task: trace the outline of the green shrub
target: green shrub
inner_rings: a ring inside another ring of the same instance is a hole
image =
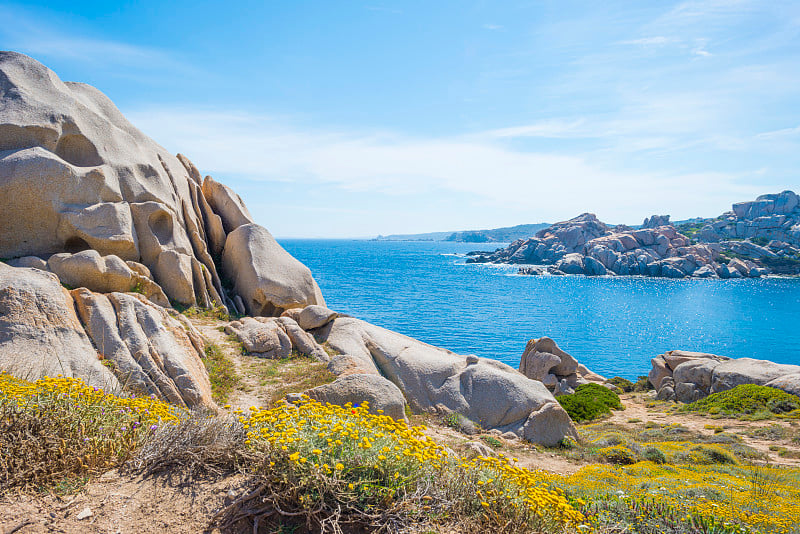
[[[573,420],[578,422],[593,420],[605,414],[610,414],[610,409],[623,409],[618,395],[609,389],[597,384],[583,384],[577,387],[574,394],[564,395],[556,397],[557,401],[561,404]]]
[[[735,416],[754,416],[760,414],[785,414],[800,409],[800,398],[796,396],[775,388],[750,384],[745,384],[723,392],[715,393],[683,407],[681,410]]]
[[[503,443],[499,440],[493,436],[485,435],[486,436],[482,436],[482,439],[489,445],[494,448],[499,448],[503,446]]]
[[[633,386],[633,392],[644,392],[649,391],[654,389],[654,387],[649,381],[649,376],[637,376],[637,382]]]
[[[667,459],[665,454],[661,450],[653,446],[649,446],[644,448],[642,455],[644,459],[657,464],[663,464],[667,463]]]
[[[624,392],[633,392],[634,385],[631,381],[621,377],[616,376],[606,381],[611,384],[617,387]]]
[[[636,463],[637,459],[633,451],[627,447],[620,445],[615,445],[610,447],[602,448],[598,452],[605,460],[612,464],[619,465],[628,465]]]

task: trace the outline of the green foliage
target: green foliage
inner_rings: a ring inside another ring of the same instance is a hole
[[[613,445],[613,446],[602,448],[598,452],[601,457],[611,464],[620,465],[630,465],[636,463],[637,459],[635,453],[627,447],[622,445]]]
[[[737,417],[760,418],[786,414],[793,416],[800,416],[800,398],[775,388],[750,384],[745,384],[723,392],[716,393],[680,408],[684,411],[699,412]]]
[[[624,392],[633,392],[634,385],[631,381],[621,377],[616,376],[606,381],[611,384],[617,387]]]
[[[130,290],[130,292],[141,294],[144,294],[144,290],[143,283],[139,280]]]
[[[488,445],[494,448],[498,448],[502,447],[503,444],[499,440],[492,436],[486,435],[485,434],[482,438]]]
[[[623,409],[619,396],[609,389],[597,384],[583,384],[577,387],[574,394],[564,395],[556,397],[557,401],[561,404],[573,420],[577,422],[593,420],[605,414],[610,414],[611,409]]]
[[[653,385],[650,382],[648,376],[638,376],[636,382],[633,387],[633,392],[644,392],[649,391],[654,389]]]
[[[767,246],[769,242],[769,239],[765,237],[751,237],[750,241],[755,244],[763,247]]]
[[[212,395],[215,401],[224,405],[228,401],[231,394],[240,382],[240,378],[232,362],[224,353],[218,345],[211,343],[207,343],[204,356],[202,359],[208,373],[212,388]]]
[[[656,447],[648,446],[643,449],[642,453],[642,457],[646,460],[652,462],[656,464],[663,464],[667,463],[667,458],[665,454],[661,450]]]

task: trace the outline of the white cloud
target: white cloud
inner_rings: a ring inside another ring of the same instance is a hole
[[[648,37],[630,40],[621,41],[620,44],[632,45],[649,46],[660,46],[673,43],[679,42],[680,40],[672,37],[658,36]]]
[[[504,26],[495,24],[484,24],[483,27],[485,29],[495,31],[504,29]]]
[[[531,137],[558,138],[581,137],[587,136],[586,132],[581,128],[585,121],[581,119],[571,121],[559,120],[550,120],[542,121],[532,124],[520,126],[497,129],[486,132],[487,136],[498,138]]]
[[[202,169],[225,181],[225,175],[236,175],[267,182],[290,182],[300,195],[317,185],[376,197],[396,196],[467,195],[491,209],[514,213],[519,221],[561,220],[585,211],[595,211],[608,221],[634,223],[650,214],[667,210],[677,217],[722,212],[733,200],[751,197],[760,192],[757,187],[737,185],[738,176],[715,172],[674,173],[668,172],[637,172],[604,163],[590,154],[569,155],[514,149],[504,143],[493,133],[435,138],[419,138],[382,133],[303,131],[265,117],[236,113],[204,113],[163,110],[142,110],[127,113],[133,123],[173,151],[183,152]],[[709,203],[720,208],[709,210]]]

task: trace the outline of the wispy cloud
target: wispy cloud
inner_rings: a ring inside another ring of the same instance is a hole
[[[760,133],[756,135],[756,138],[761,139],[770,139],[790,137],[800,135],[800,125],[796,126],[798,127],[793,127]]]
[[[619,44],[629,45],[650,46],[661,46],[673,43],[680,42],[680,40],[674,37],[656,36],[651,37],[646,37],[622,41]]]
[[[483,27],[485,29],[495,31],[504,29],[504,25],[492,24],[484,24]]]
[[[171,53],[156,48],[100,38],[78,35],[60,28],[55,24],[42,18],[41,14],[34,14],[18,7],[0,6],[0,19],[3,23],[0,27],[0,35],[4,47],[33,56],[40,60],[55,59],[79,62],[86,66],[103,67],[117,71],[129,77],[132,69],[152,71],[190,72],[197,73],[197,69],[179,60]]]
[[[185,152],[202,169],[222,179],[227,175],[246,176],[251,180],[292,183],[299,191],[323,184],[331,185],[346,191],[386,195],[465,194],[495,208],[519,213],[520,220],[557,220],[588,210],[596,210],[608,220],[635,222],[647,215],[668,208],[675,214],[688,216],[706,211],[708,203],[716,201],[722,210],[735,198],[747,198],[757,193],[758,187],[739,185],[740,175],[717,172],[639,172],[608,164],[591,154],[564,155],[542,151],[517,149],[498,141],[497,131],[461,136],[426,138],[380,133],[335,131],[303,131],[265,116],[260,117],[238,112],[199,112],[150,109],[126,113],[132,122],[172,150]],[[535,215],[524,215],[535,204]]]

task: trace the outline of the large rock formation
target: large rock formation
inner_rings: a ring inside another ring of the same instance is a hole
[[[51,271],[93,290],[129,291],[140,282],[157,302],[161,293],[179,305],[222,306],[244,313],[234,302],[243,302],[247,313],[277,315],[284,309],[324,303],[309,270],[290,257],[266,230],[255,224],[240,197],[208,176],[204,181],[188,158],[172,155],[129,123],[107,97],[89,85],[61,81],[55,73],[25,55],[0,51],[0,212],[4,217],[0,230],[0,258],[38,257],[47,260],[54,254],[96,251],[98,257],[68,259],[47,263]],[[149,281],[135,278],[122,267],[119,259],[145,265]],[[232,280],[235,289],[223,286],[222,279]],[[133,286],[123,288],[127,278]]]
[[[742,384],[754,384],[775,387],[796,395],[800,393],[798,377],[800,377],[800,366],[773,363],[769,361],[746,358],[733,359],[711,354],[674,350],[652,358],[652,367],[648,379],[657,392],[657,398],[661,400],[675,400],[681,402],[693,402],[710,394],[728,390]]]
[[[499,429],[503,432],[510,431],[527,440],[549,446],[555,445],[566,436],[576,436],[576,431],[569,417],[542,383],[529,379],[509,366],[493,360],[455,354],[357,319],[340,317],[313,331],[319,342],[325,342],[337,355],[332,357],[328,368],[342,376],[365,374],[386,378],[398,387],[414,410],[431,413],[458,413],[488,429]]]
[[[734,204],[734,210],[704,224],[695,220],[680,225],[681,232],[671,223],[668,215],[655,215],[645,220],[641,228],[636,230],[621,226],[611,227],[601,222],[592,214],[583,214],[540,231],[532,238],[515,241],[505,249],[499,249],[491,253],[473,252],[467,261],[474,263],[486,262],[535,265],[541,267],[525,267],[520,269],[520,274],[636,275],[675,278],[739,278],[758,277],[771,273],[800,274],[800,197],[789,190],[779,194],[760,196],[756,201]]]

